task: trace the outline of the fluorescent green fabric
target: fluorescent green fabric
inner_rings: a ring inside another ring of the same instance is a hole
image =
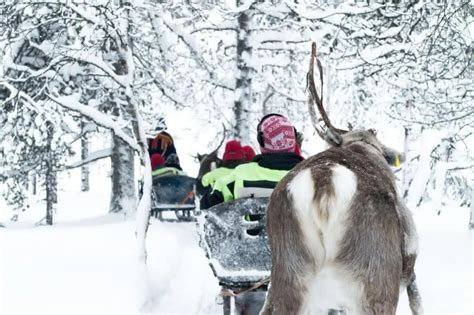
[[[227,176],[233,171],[233,169],[224,167],[219,167],[210,172],[206,174],[202,177],[201,182],[203,187],[207,187],[209,186],[213,187],[215,182],[220,178]]]
[[[223,195],[225,202],[239,198],[241,189],[244,187],[244,181],[271,181],[277,183],[290,171],[286,170],[278,170],[266,168],[259,166],[257,162],[253,162],[249,163],[243,164],[237,167],[227,176],[218,179],[214,185],[214,189],[220,191]],[[234,184],[234,188],[231,192],[228,185],[233,182]]]
[[[163,176],[182,175],[186,175],[186,173],[176,168],[170,167],[161,167],[163,168],[159,168],[151,172],[153,177],[158,176]]]

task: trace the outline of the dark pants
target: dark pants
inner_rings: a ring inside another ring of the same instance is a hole
[[[251,291],[253,292],[248,292],[240,294],[235,297],[235,302],[236,314],[243,315],[258,315],[264,304],[266,296],[266,291]]]

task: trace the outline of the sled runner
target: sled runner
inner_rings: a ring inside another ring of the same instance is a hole
[[[162,215],[164,211],[174,211],[178,220],[188,221],[193,220],[194,217],[192,213],[195,209],[195,179],[187,176],[175,175],[169,176],[153,177],[152,200],[151,215],[161,220],[163,219]]]
[[[224,302],[224,314],[230,314],[230,309],[232,293],[237,293],[246,291],[267,290],[267,279],[270,275],[271,263],[271,258],[265,226],[265,211],[268,201],[268,197],[244,198],[230,202],[219,204],[203,211],[203,215],[198,218],[198,223],[200,238],[200,245],[205,251],[214,274],[223,288]]]

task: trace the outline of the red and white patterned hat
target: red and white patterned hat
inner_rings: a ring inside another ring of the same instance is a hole
[[[295,129],[286,117],[281,116],[277,115],[272,115],[265,117],[261,122],[259,126],[262,133],[263,146],[261,142],[261,149],[262,153],[280,153],[289,152],[294,153],[296,149],[296,138]]]

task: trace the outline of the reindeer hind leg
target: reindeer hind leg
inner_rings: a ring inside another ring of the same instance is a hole
[[[419,292],[418,287],[416,283],[416,277],[414,273],[412,277],[412,278],[407,286],[407,296],[408,294],[409,304],[410,308],[413,315],[420,315],[423,313],[421,296]]]

